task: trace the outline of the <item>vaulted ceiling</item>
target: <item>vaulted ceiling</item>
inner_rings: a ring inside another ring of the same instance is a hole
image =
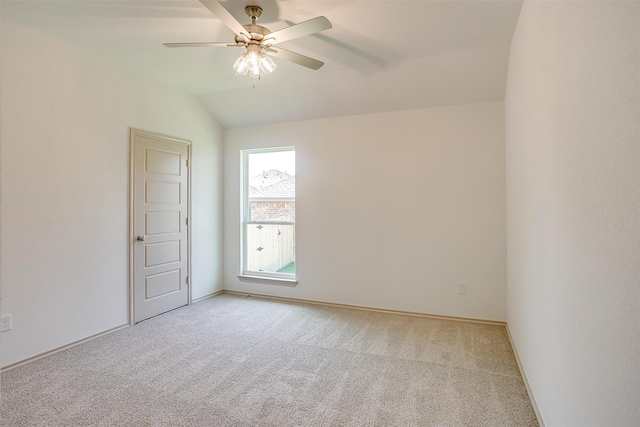
[[[225,128],[275,122],[502,100],[504,96],[510,43],[523,1],[392,0],[384,1],[288,1],[228,0],[220,2],[241,23],[250,23],[243,7],[251,4],[263,7],[263,14],[258,23],[273,31],[322,15],[331,21],[333,28],[318,34],[284,42],[281,47],[321,60],[326,64],[317,72],[276,58],[278,69],[254,84],[249,77],[237,75],[230,66],[243,50],[235,47],[221,47],[170,49],[163,47],[162,42],[233,41],[233,32],[197,0],[132,0],[36,1],[2,0],[1,8],[2,18],[18,22],[90,51],[150,77],[195,94]]]

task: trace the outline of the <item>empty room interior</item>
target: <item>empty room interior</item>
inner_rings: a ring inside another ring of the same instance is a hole
[[[0,277],[2,425],[294,425],[637,426],[640,422],[640,1],[368,1],[155,0],[35,1],[0,1]]]

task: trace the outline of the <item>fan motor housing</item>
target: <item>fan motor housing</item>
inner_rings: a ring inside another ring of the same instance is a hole
[[[264,27],[256,24],[248,24],[242,26],[247,29],[248,34],[251,38],[251,42],[261,42],[265,37],[267,35],[271,33],[271,31]],[[245,40],[241,36],[235,35],[235,42],[241,44],[245,43]]]

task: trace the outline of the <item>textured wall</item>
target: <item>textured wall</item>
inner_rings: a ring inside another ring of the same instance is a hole
[[[221,289],[221,182],[222,134],[215,122],[196,98],[129,72],[79,49],[7,20],[3,13],[2,28],[1,182],[2,188],[1,220],[3,233],[1,245],[3,312],[13,314],[14,329],[2,334],[1,362],[3,366],[127,323],[129,307],[128,274],[129,134],[130,126],[191,140],[193,144],[192,158],[193,296],[197,298]]]
[[[285,123],[267,126],[225,130],[225,288],[238,291],[436,314],[505,321],[506,309],[504,139],[503,102]],[[271,146],[296,146],[296,272],[299,282],[296,288],[240,282],[236,276],[239,264],[239,227],[240,150]],[[468,283],[468,294],[458,295],[458,282]]]
[[[525,2],[512,43],[505,105],[506,125],[508,272],[508,323],[528,380],[547,426],[636,426],[640,417],[640,127],[640,2]]]

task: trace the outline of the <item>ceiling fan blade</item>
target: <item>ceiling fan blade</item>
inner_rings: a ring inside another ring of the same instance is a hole
[[[283,59],[314,70],[317,70],[323,66],[324,62],[278,47],[276,48],[269,48],[265,50],[268,54],[277,58]]]
[[[245,45],[241,44],[234,44],[227,42],[189,42],[185,43],[162,43],[166,47],[172,48],[181,47],[206,47],[225,46],[236,47],[234,46],[242,47]]]
[[[218,1],[214,0],[200,0],[201,3],[206,7],[224,23],[228,27],[237,35],[243,34],[247,34],[247,31],[242,24],[239,23]]]
[[[312,34],[332,28],[332,25],[326,17],[321,16],[271,33],[266,36],[264,45],[268,46]]]

